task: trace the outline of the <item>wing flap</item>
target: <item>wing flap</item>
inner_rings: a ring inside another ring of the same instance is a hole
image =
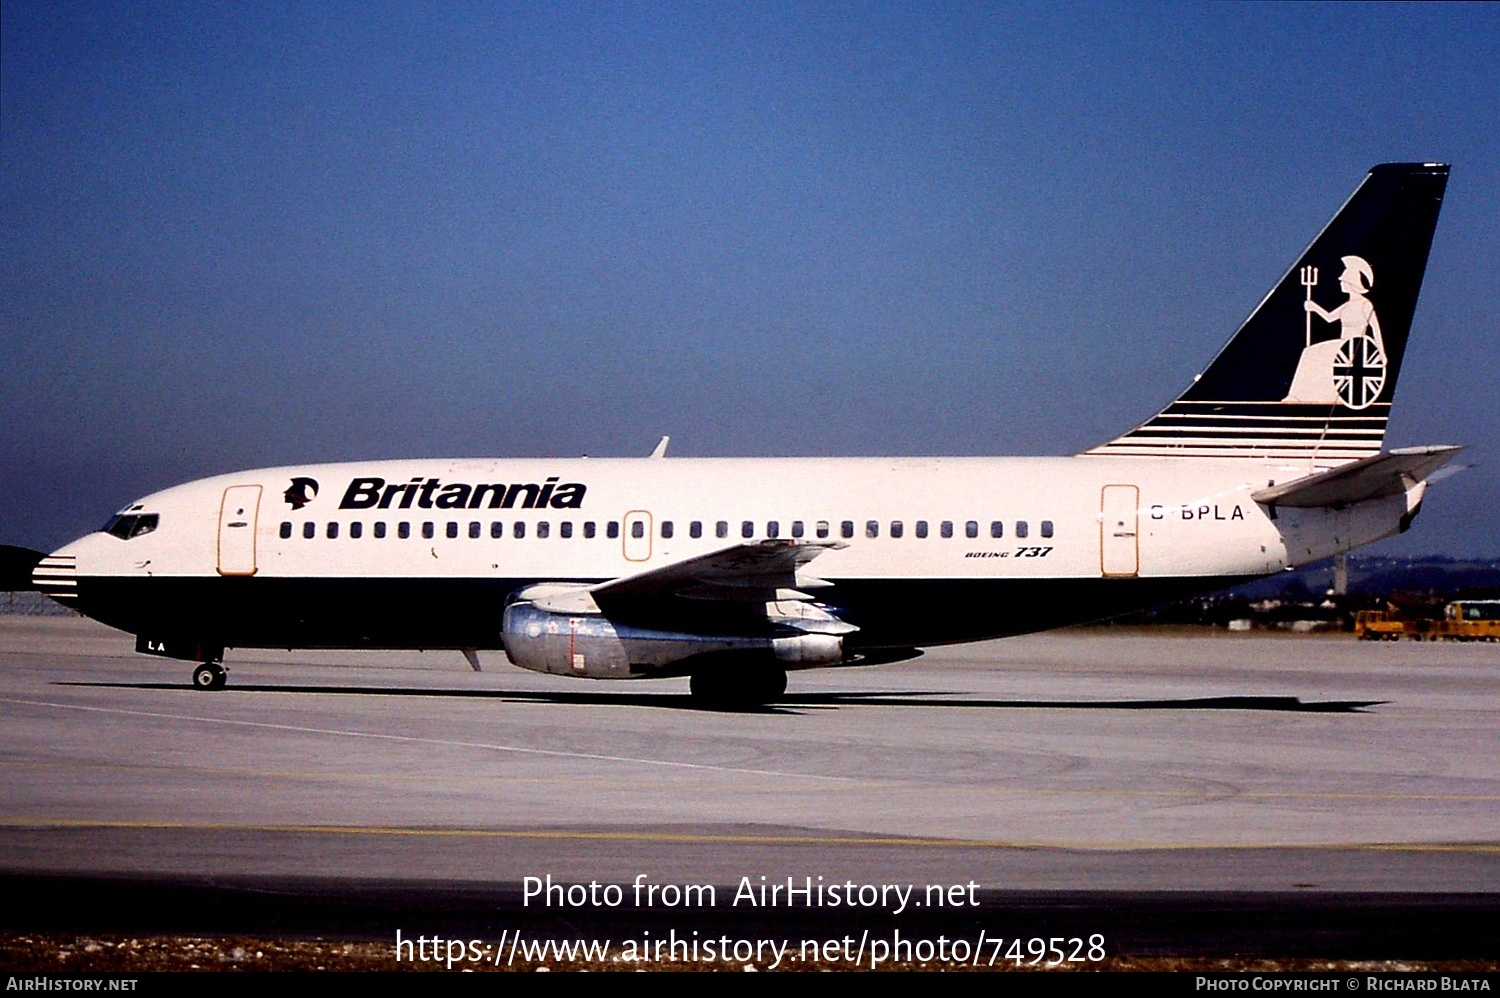
[[[588,590],[601,606],[618,599],[681,597],[697,599],[762,602],[770,600],[812,598],[798,591],[802,587],[814,588],[827,583],[798,571],[826,550],[846,547],[842,542],[814,542],[780,539],[739,545],[596,585]]]
[[[591,586],[562,583],[536,584],[517,594],[540,608],[556,613],[628,615],[677,616],[664,608],[676,600],[717,603],[726,609],[754,604],[808,602],[815,598],[802,590],[833,585],[800,570],[826,550],[846,547],[842,542],[814,542],[780,539],[738,545]]]

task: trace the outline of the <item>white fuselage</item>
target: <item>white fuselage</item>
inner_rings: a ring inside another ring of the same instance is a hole
[[[486,585],[498,620],[498,591],[538,582],[593,582],[618,578],[769,536],[842,542],[820,555],[810,571],[833,585],[826,600],[860,617],[859,601],[879,595],[860,621],[863,640],[879,645],[884,614],[897,605],[932,625],[905,624],[891,641],[930,643],[1029,630],[1150,604],[1161,595],[1202,591],[1330,555],[1395,532],[1409,504],[1404,496],[1343,510],[1270,510],[1250,498],[1253,491],[1315,470],[1283,460],[1084,457],[1052,458],[627,459],[390,461],[261,469],[201,480],[146,496],[126,512],[159,517],[154,530],[126,539],[94,532],[53,554],[51,564],[72,563],[81,609],[139,634],[184,628],[163,603],[195,582],[183,613],[231,618],[289,613],[284,584],[317,582],[295,600],[357,600],[355,585],[413,583]],[[1056,599],[1080,603],[1029,619],[990,604],[1011,590],[982,588],[1001,583],[1093,583],[1091,590],[1056,589]],[[226,624],[228,644],[292,643],[281,632]],[[1142,598],[1117,597],[1091,605],[1078,594],[1181,579],[1181,589],[1139,586]],[[413,645],[492,646],[480,624],[449,641],[415,633]],[[962,614],[991,613],[994,619],[945,628],[953,592],[967,593]],[[376,622],[349,636],[350,645],[402,645]],[[132,592],[128,610],[105,608],[88,596],[103,581],[111,593]],[[313,480],[300,509],[284,493],[297,479]],[[336,633],[320,632],[307,643],[342,644]],[[369,597],[370,613],[389,614],[391,604]]]

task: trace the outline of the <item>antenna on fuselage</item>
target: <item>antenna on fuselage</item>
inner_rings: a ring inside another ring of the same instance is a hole
[[[648,457],[655,459],[660,459],[665,457],[667,448],[671,437],[669,435],[662,436],[657,444]]]

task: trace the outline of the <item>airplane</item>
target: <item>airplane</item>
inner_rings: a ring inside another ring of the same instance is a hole
[[[914,659],[925,647],[1001,637],[1105,618],[1264,577],[1406,531],[1420,509],[1430,476],[1462,448],[1448,445],[1382,450],[1384,434],[1450,167],[1442,163],[1378,164],[1201,374],[1170,404],[1137,427],[1077,455],[1052,457],[667,458],[665,437],[648,459],[394,460],[282,467],[220,475],[162,490],[129,503],[99,529],[49,554],[9,546],[0,556],[3,577],[137,637],[136,651],[193,662],[195,687],[223,688],[225,648],[452,649],[479,670],[478,651],[499,650],[525,670],[598,679],[688,676],[696,700],[729,710],[766,704],[785,694],[788,671]]]

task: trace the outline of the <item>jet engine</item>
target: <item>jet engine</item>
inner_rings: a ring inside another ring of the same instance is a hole
[[[738,661],[756,660],[783,670],[838,665],[844,658],[842,635],[855,629],[819,608],[795,602],[768,602],[764,617],[757,615],[755,633],[702,634],[636,626],[614,621],[596,608],[586,594],[572,588],[560,594],[558,586],[537,585],[515,594],[503,614],[503,642],[508,657],[514,665],[534,671],[591,678],[624,678],[683,673],[677,666],[689,659],[707,659],[717,656]]]

